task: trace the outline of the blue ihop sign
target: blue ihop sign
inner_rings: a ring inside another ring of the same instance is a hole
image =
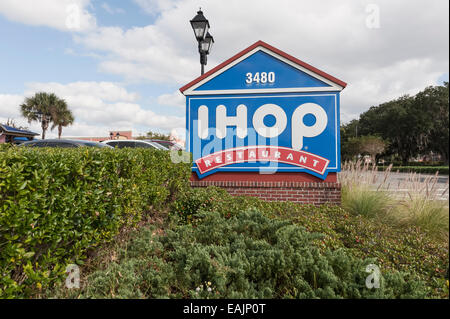
[[[336,172],[340,171],[339,116],[339,93],[347,84],[263,42],[259,41],[180,89],[186,97],[186,125],[187,129],[186,150],[193,153],[193,170],[201,178],[217,172],[257,171],[262,173],[291,172],[306,172],[324,180],[329,172]]]

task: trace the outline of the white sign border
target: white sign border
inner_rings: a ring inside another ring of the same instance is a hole
[[[310,96],[314,97],[325,96],[333,96],[335,104],[335,147],[336,145],[335,154],[335,167],[329,167],[326,169],[337,169],[338,157],[338,133],[337,120],[338,116],[337,105],[337,94],[309,94],[287,95],[281,95],[259,96],[234,96],[212,97],[191,97],[187,96],[188,102],[187,118],[188,124],[188,130],[189,134],[191,133],[190,110],[191,106],[190,104],[191,100],[213,99],[242,98],[255,98],[288,97],[299,97]],[[298,170],[298,168],[290,167],[280,167],[279,170]],[[190,151],[190,134],[186,139],[187,150]],[[264,169],[264,167],[246,167],[244,168],[238,168],[241,169]],[[235,167],[221,167],[220,170],[227,169],[238,169]],[[195,169],[197,167],[192,165],[191,169]]]

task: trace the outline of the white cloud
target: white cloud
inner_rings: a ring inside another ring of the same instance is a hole
[[[23,96],[19,95],[4,94],[0,94],[0,113],[5,120],[4,121],[5,123],[7,118],[10,118],[15,119],[20,116],[20,107],[19,109],[20,104],[22,104],[24,100]]]
[[[122,76],[129,81],[149,80],[153,82],[184,85],[199,75],[199,60],[196,42],[189,23],[200,5],[211,25],[211,32],[215,39],[215,44],[208,60],[208,70],[258,40],[262,40],[347,82],[349,86],[342,92],[342,119],[353,118],[370,107],[407,93],[414,93],[429,85],[435,85],[438,77],[448,71],[449,30],[448,1],[366,0],[338,2],[331,0],[309,2],[289,0],[241,0],[218,1],[192,0],[178,1],[134,0],[149,14],[157,16],[154,24],[143,27],[135,27],[127,30],[117,27],[103,27],[87,34],[75,36],[77,43],[104,56],[99,65],[101,71]],[[380,12],[380,28],[367,28],[366,21],[368,16],[367,5],[372,3],[379,6]],[[163,94],[159,101],[170,101],[170,94]]]
[[[83,36],[76,36],[74,40],[90,49],[106,53],[105,58],[100,64],[100,69],[106,72],[125,76],[126,80],[138,81],[143,79],[147,79],[161,83],[169,83],[174,81],[181,83],[190,80],[189,74],[198,68],[196,64],[188,57],[181,56],[177,46],[173,39],[157,26],[150,25],[145,27],[135,27],[127,30],[123,30],[118,27],[103,27]]]
[[[147,13],[151,15],[156,15],[163,11],[166,11],[170,9],[173,9],[177,2],[180,2],[177,0],[134,0],[135,3],[139,6]]]
[[[366,0],[342,1],[324,0],[320,1],[274,0],[134,0],[143,10],[154,17],[151,25],[126,29],[119,27],[97,27],[93,16],[89,11],[92,6],[89,0],[40,0],[1,0],[0,13],[11,20],[33,25],[43,25],[67,31],[67,5],[76,4],[80,9],[80,30],[86,31],[74,35],[74,44],[82,47],[81,51],[98,59],[100,71],[121,76],[128,82],[140,83],[147,81],[182,86],[198,76],[200,68],[196,42],[189,23],[200,5],[211,25],[211,33],[215,39],[215,44],[208,58],[207,70],[213,67],[258,40],[262,40],[347,82],[348,86],[342,93],[341,105],[342,119],[345,123],[370,107],[407,93],[413,94],[429,85],[435,85],[438,77],[448,71],[449,37],[448,1]],[[79,105],[80,116],[86,116],[90,111],[99,110],[91,116],[102,122],[102,116],[111,120],[108,110],[113,110],[114,114],[122,114],[123,123],[146,123],[150,125],[168,125],[170,117],[149,113],[138,104],[139,97],[117,84],[106,82],[77,82],[63,85],[56,83],[33,83],[29,85],[30,90],[43,90],[49,87],[64,96],[68,96],[75,105]],[[366,10],[368,4],[376,4],[380,10],[380,28],[367,28],[366,21],[369,14]],[[185,104],[178,93],[162,92],[157,100],[160,105],[181,106]],[[120,111],[125,106],[147,120],[131,120]],[[113,12],[114,8],[104,2],[103,9]],[[69,48],[66,54],[76,54],[77,48]],[[10,114],[1,104],[2,114]]]
[[[134,102],[139,98],[138,94],[129,92],[119,84],[110,82],[86,82],[80,81],[66,84],[56,83],[57,82],[40,83],[36,82],[27,84],[28,89],[25,94],[29,95],[39,91],[50,91],[60,96],[68,96],[73,97],[88,96],[107,101],[119,101]]]
[[[104,10],[110,14],[114,15],[115,14],[121,14],[125,13],[125,12],[122,8],[112,7],[105,2],[104,1],[101,5],[101,6]]]
[[[186,105],[186,101],[184,96],[178,90],[170,94],[164,94],[158,97],[157,100],[158,104],[160,105],[173,106],[178,107],[184,109]]]
[[[96,19],[88,10],[90,4],[90,0],[21,0],[2,0],[0,3],[0,14],[13,21],[36,26],[46,26],[58,29],[64,31],[86,31],[91,30],[96,27]]]
[[[0,94],[0,122],[6,122],[7,118],[13,118],[18,125],[26,126],[37,132],[41,131],[38,123],[29,124],[21,117],[19,105],[24,101],[25,97],[31,96],[38,91],[53,92],[66,100],[76,119],[74,125],[64,129],[63,134],[74,136],[103,136],[111,130],[121,130],[140,129],[144,132],[151,130],[162,130],[170,133],[171,129],[184,126],[184,118],[176,116],[167,116],[145,108],[138,103],[139,96],[135,93],[129,92],[118,84],[109,82],[77,82],[66,84],[50,82],[52,83],[28,83],[24,95],[12,95]],[[55,136],[56,132],[49,132],[48,137]]]

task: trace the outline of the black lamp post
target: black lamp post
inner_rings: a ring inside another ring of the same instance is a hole
[[[212,45],[215,41],[208,31],[210,26],[208,21],[203,15],[203,11],[202,13],[201,8],[197,13],[197,14],[190,22],[194,32],[196,38],[198,42],[198,49],[200,54],[201,74],[204,75],[204,67],[207,63],[207,56],[210,52]]]

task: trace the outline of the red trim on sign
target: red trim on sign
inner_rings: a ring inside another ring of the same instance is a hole
[[[225,61],[209,71],[198,77],[181,88],[179,89],[182,94],[185,91],[189,88],[206,78],[218,71],[227,65],[238,59],[249,52],[256,48],[256,47],[261,46],[291,61],[321,76],[345,88],[347,84],[344,82],[316,68],[311,65],[296,58],[266,43],[262,41],[257,41],[257,42]]]
[[[330,161],[329,160],[314,154],[308,152],[295,150],[291,148],[272,146],[247,146],[243,147],[233,148],[213,153],[198,159],[195,162],[201,174],[212,171],[218,168],[238,163],[253,162],[259,162],[263,161],[268,162],[276,162],[289,164],[308,169],[319,174],[323,175]]]

